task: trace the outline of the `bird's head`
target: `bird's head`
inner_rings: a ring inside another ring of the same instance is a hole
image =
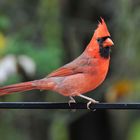
[[[101,57],[102,56],[104,58],[108,58],[110,55],[110,50],[111,48],[114,44],[112,40],[111,39],[110,34],[108,30],[105,22],[103,18],[101,18],[101,22],[99,22],[98,26],[94,33],[93,38],[96,43],[99,47],[99,52]]]
[[[108,30],[105,22],[103,18],[101,18],[101,23],[100,21],[96,30],[95,29],[94,37],[100,46],[101,44],[103,48],[104,47],[105,48],[106,47],[110,47],[114,45],[113,41],[111,40],[109,31]]]
[[[93,56],[97,55],[95,54],[99,55],[98,54],[103,58],[109,58],[110,56],[110,52],[111,48],[114,44],[112,40],[111,39],[110,34],[108,30],[105,22],[103,18],[101,18],[101,20],[98,25],[91,40],[86,49],[86,53],[87,52]]]

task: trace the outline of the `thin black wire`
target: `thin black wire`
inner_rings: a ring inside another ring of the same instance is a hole
[[[87,109],[87,103],[73,103],[70,105],[67,103],[51,102],[0,102],[0,109]],[[119,109],[124,110],[129,109],[140,110],[140,103],[100,103],[96,104],[90,104],[90,106],[89,106],[91,110],[95,110],[95,109],[99,110],[110,109]]]

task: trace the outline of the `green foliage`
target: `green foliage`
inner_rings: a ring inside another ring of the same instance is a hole
[[[136,65],[139,63],[140,55],[140,38],[140,28],[138,28],[139,26],[140,15],[138,14],[140,11],[138,8],[134,8],[131,0],[120,0],[119,4],[121,12],[121,14],[119,13],[117,13],[117,17],[116,21],[118,24],[117,23],[117,28],[115,28],[116,36],[116,40],[117,40],[116,44],[118,52],[117,60],[120,64],[122,68],[118,70],[117,71],[128,77],[130,76],[134,77],[134,72],[136,77],[139,72],[140,68],[140,65]],[[128,69],[128,71],[123,71],[125,70],[123,69]],[[136,67],[135,68],[135,69],[132,68]],[[121,76],[120,74],[119,76]],[[123,63],[125,64],[122,64]],[[127,65],[127,68],[126,67]]]
[[[17,112],[18,111],[12,111],[8,110],[10,111],[1,110],[0,113],[1,114],[0,117],[3,121],[1,121],[0,126],[0,135],[1,139],[10,140],[14,140],[18,139],[23,140],[29,140],[26,134],[22,134],[24,133],[20,131],[20,129],[14,129],[14,127],[16,128],[15,121],[17,120],[15,119],[19,117],[15,116]],[[21,115],[21,117],[25,116],[22,114],[24,113],[19,114]],[[16,117],[13,117],[14,116]]]
[[[10,26],[10,22],[8,17],[3,15],[0,15],[0,30],[3,31],[7,30]]]
[[[51,126],[50,133],[51,140],[69,140],[69,136],[67,122],[67,118],[66,120],[65,115],[61,115],[57,113],[56,116],[58,116],[54,118]]]
[[[15,39],[17,38],[9,38],[7,47],[6,54],[11,54],[9,53],[16,55],[25,54],[29,53],[33,51],[33,50],[32,46],[33,47],[32,43],[26,41],[20,40]]]
[[[140,140],[140,120],[136,120],[138,121],[133,122],[131,126],[130,127],[129,134],[128,135],[128,139],[126,140]]]
[[[9,44],[5,53],[7,54],[8,53],[17,55],[24,54],[29,56],[33,59],[37,66],[37,71],[39,75],[43,75],[43,76],[53,70],[61,65],[62,51],[60,47],[56,45],[47,47],[43,46],[38,47],[37,45],[35,48],[35,44],[32,43],[28,41],[19,40],[12,38],[13,39],[9,39]]]

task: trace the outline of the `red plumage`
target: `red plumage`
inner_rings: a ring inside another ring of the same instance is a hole
[[[96,29],[92,38],[90,42],[83,53],[77,58],[71,62],[67,64],[53,72],[43,79],[27,82],[12,85],[3,87],[0,88],[0,95],[9,94],[15,92],[19,92],[31,90],[35,89],[46,90],[50,90],[55,91],[65,96],[69,96],[71,97],[75,96],[79,96],[87,99],[94,102],[92,99],[82,95],[80,95],[94,89],[101,84],[104,80],[108,71],[109,64],[110,58],[110,51],[111,47],[113,44],[112,40],[110,38],[110,34],[104,21],[101,17],[101,21],[98,25],[97,29]]]

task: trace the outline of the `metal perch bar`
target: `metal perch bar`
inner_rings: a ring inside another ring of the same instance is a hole
[[[70,107],[68,103],[52,102],[0,102],[0,109],[87,109],[87,103],[72,103]],[[112,109],[119,109],[124,110],[124,109],[126,110],[131,109],[136,110],[140,110],[140,103],[100,103],[96,104],[92,104],[90,105],[90,109],[93,110],[98,109],[96,110]]]

